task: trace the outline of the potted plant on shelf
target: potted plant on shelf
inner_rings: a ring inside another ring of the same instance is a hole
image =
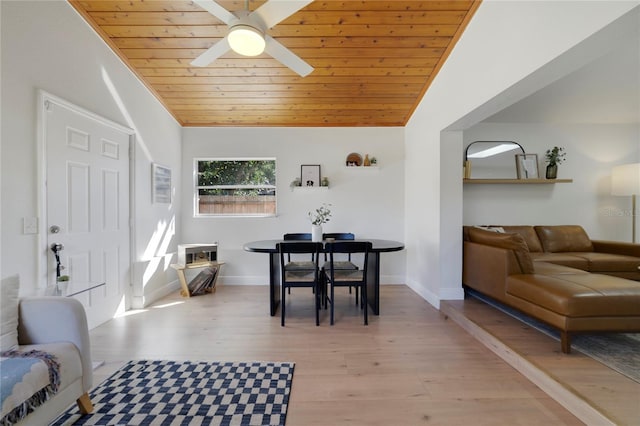
[[[312,224],[312,242],[321,242],[323,233],[322,229],[322,225],[330,220],[331,215],[331,211],[328,207],[332,204],[324,204],[314,211],[308,212],[308,216]]]
[[[560,164],[565,161],[565,156],[566,154],[563,147],[554,146],[552,149],[548,149],[545,154],[545,159],[548,164],[546,170],[546,179],[556,179],[557,177],[558,164]]]

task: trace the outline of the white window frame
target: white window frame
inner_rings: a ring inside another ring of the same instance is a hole
[[[277,216],[277,190],[276,185],[222,185],[198,186],[198,178],[199,162],[204,161],[275,161],[275,172],[277,177],[277,162],[275,157],[198,157],[193,159],[193,186],[194,190],[193,201],[194,217],[201,218],[221,218],[225,217],[242,218],[271,217]],[[204,213],[199,213],[199,190],[202,189],[253,189],[258,188],[273,189],[276,202],[276,207],[274,213],[252,214],[226,214]]]

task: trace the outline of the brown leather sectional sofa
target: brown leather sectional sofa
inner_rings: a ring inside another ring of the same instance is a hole
[[[582,227],[573,225],[557,226],[510,226],[492,227],[488,230],[469,226],[464,226],[463,285],[561,330],[561,348],[564,353],[570,353],[572,333],[613,331],[620,332],[640,332],[640,244],[591,240]]]

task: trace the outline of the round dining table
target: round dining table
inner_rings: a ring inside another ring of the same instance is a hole
[[[372,249],[369,253],[367,269],[367,301],[372,310],[375,315],[379,315],[380,309],[380,253],[399,251],[404,250],[404,244],[398,241],[379,239],[357,239],[354,241],[367,241],[372,243]],[[280,300],[280,281],[281,283],[279,253],[277,248],[277,244],[285,241],[281,239],[273,239],[271,240],[262,240],[249,242],[243,245],[244,251],[259,253],[264,253],[269,255],[270,297],[270,315],[275,316]]]

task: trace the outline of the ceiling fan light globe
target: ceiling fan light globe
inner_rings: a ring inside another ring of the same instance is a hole
[[[266,44],[264,36],[259,30],[251,26],[243,24],[239,24],[232,27],[228,35],[228,41],[232,50],[241,55],[246,56],[256,56],[261,54],[264,52]]]

